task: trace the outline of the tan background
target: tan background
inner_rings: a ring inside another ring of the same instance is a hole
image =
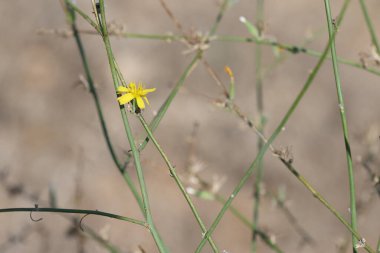
[[[0,88],[0,170],[9,172],[0,192],[1,207],[33,207],[35,203],[45,207],[50,186],[56,190],[59,207],[95,209],[141,218],[133,198],[112,162],[103,139],[91,96],[82,87],[75,85],[83,71],[74,39],[48,35],[42,36],[36,34],[37,29],[66,29],[64,14],[58,1],[15,1],[3,1],[0,7]],[[185,84],[156,132],[157,138],[179,172],[183,171],[188,153],[188,138],[196,121],[200,124],[197,142],[198,159],[207,167],[202,174],[208,180],[215,174],[227,176],[227,180],[220,193],[227,197],[257,154],[257,137],[232,114],[214,106],[209,98],[221,98],[221,92],[200,64]],[[293,146],[296,168],[348,219],[348,191],[345,156],[331,64],[327,62],[321,70],[306,96],[275,143],[277,147]],[[276,158],[268,154],[265,159],[265,183],[267,191],[276,192],[279,186],[286,186],[289,209],[297,216],[298,222],[315,238],[316,244],[299,247],[300,238],[279,208],[274,206],[270,198],[265,196],[262,204],[260,225],[272,235],[285,252],[337,252],[337,242],[349,238],[348,232],[286,169]],[[149,87],[156,87],[157,91],[149,96],[152,110],[148,109],[144,112],[147,118],[152,118],[152,111],[157,110],[191,59],[190,55],[183,55],[185,48],[182,43],[114,38],[112,42],[119,63],[128,80],[142,81]],[[157,151],[150,144],[142,156],[154,217],[164,239],[172,252],[193,252],[201,238],[201,232]],[[354,160],[367,152],[369,142],[378,156],[378,137],[380,80],[377,76],[351,67],[341,66],[342,78]],[[78,252],[78,240],[65,234],[71,225],[57,214],[33,214],[36,218],[43,217],[43,221],[34,224],[26,213],[0,214],[0,243],[4,252]],[[273,0],[265,2],[266,34],[286,43],[302,44],[308,32],[323,30],[322,34],[309,47],[321,51],[326,43],[325,18],[323,1]],[[268,118],[267,135],[272,132],[299,91],[316,62],[316,58],[300,54],[291,55],[264,80],[265,111]],[[214,42],[204,55],[226,84],[228,80],[223,70],[224,65],[228,65],[235,71],[237,91],[236,101],[244,113],[252,118],[256,117],[254,79],[254,44]],[[84,41],[113,142],[120,157],[128,148],[113,90],[104,48],[99,37],[85,34]],[[128,32],[161,34],[177,31],[157,1],[130,1],[107,1],[107,18],[125,24]],[[157,252],[148,231],[130,224],[89,215],[84,222],[106,236],[124,252],[132,252],[139,244],[148,252]],[[337,44],[339,55],[359,61],[359,52],[370,52],[370,39],[357,1],[352,2],[338,35]],[[167,0],[168,4],[187,30],[194,29],[206,33],[218,12],[218,0],[175,1]],[[220,248],[230,253],[249,252],[251,232],[228,212],[215,232],[214,237]],[[246,29],[238,20],[243,15],[252,21],[255,11],[255,1],[240,0],[228,11],[219,27],[218,34],[248,36]],[[359,229],[372,246],[376,245],[380,229],[379,213],[380,209],[379,198],[375,195],[366,206],[359,220]],[[374,191],[363,167],[355,161],[355,168],[358,197],[365,201]],[[233,203],[250,218],[252,211],[252,178]],[[217,203],[194,199],[206,224],[210,225],[221,206]],[[375,27],[380,28],[380,2],[373,0],[367,2]],[[85,239],[84,245],[86,252],[107,252],[93,241]],[[271,48],[264,46],[264,64],[268,67],[274,60]],[[4,244],[13,236],[29,230],[21,242]],[[23,187],[23,194],[8,194],[9,185]],[[91,12],[89,1],[76,1],[87,13]],[[333,1],[333,13],[337,13],[343,1]],[[143,132],[137,121],[132,120],[135,134]],[[259,243],[259,252],[271,252],[264,244]],[[80,199],[75,197],[79,177]],[[364,137],[371,128],[374,132],[368,140]],[[89,29],[88,25],[81,21],[79,27]],[[211,252],[207,245],[204,252]],[[131,168],[133,179],[136,172]],[[25,195],[36,195],[34,199]]]

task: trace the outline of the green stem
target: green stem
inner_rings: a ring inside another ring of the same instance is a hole
[[[345,220],[341,214],[317,191],[313,188],[307,180],[294,168],[292,164],[281,158],[280,159],[281,161],[298,180],[311,192],[313,196],[321,202],[327,209],[331,211],[340,222],[352,233],[353,237],[360,240],[362,237],[353,226],[349,224],[349,222]],[[366,244],[364,248],[365,248],[367,252],[374,253],[376,252],[367,244]]]
[[[148,195],[144,177],[141,164],[140,154],[134,142],[134,140],[125,109],[121,109],[124,124],[127,135],[132,152],[139,181],[140,185],[140,189],[142,194],[144,206],[146,220],[149,225],[150,230],[160,252],[168,252],[165,245],[160,237],[156,228],[154,224],[151,212]]]
[[[356,206],[355,187],[353,167],[351,150],[349,141],[347,121],[345,111],[344,100],[341,85],[340,73],[339,72],[336,53],[335,40],[334,35],[335,31],[332,22],[332,18],[329,0],[325,0],[325,6],[328,28],[330,40],[332,41],[331,46],[331,53],[336,86],[338,98],[339,106],[340,110],[339,110],[342,123],[342,127],[345,146],[346,152],[347,165],[349,178],[350,206],[351,221],[351,225],[354,230],[357,230],[357,217]],[[352,238],[353,248],[353,252],[355,253],[358,251],[354,246],[358,243],[357,239],[353,234]]]
[[[259,121],[257,128],[260,134],[263,134],[264,126],[264,112],[262,78],[262,50],[260,44],[256,44],[255,62],[256,70],[255,68],[256,84],[256,104],[258,113]],[[261,160],[258,165],[257,174],[254,182],[253,189],[254,193],[253,210],[253,222],[252,239],[251,252],[254,253],[257,251],[257,237],[256,231],[258,227],[261,195],[261,191],[262,181],[264,170],[263,162]],[[264,23],[263,17],[264,15],[264,0],[257,0],[257,6],[256,17],[257,15],[256,25],[258,28],[258,32],[260,37],[262,36]],[[260,138],[258,138],[257,145],[258,150],[261,150],[264,144],[263,140]]]
[[[113,213],[109,213],[96,210],[89,210],[75,209],[53,208],[42,208],[37,207],[33,208],[10,208],[0,209],[0,213],[11,212],[42,212],[57,213],[88,214],[107,217],[111,218],[125,221],[146,227],[148,227],[148,225],[146,222],[131,218],[114,214]]]
[[[377,38],[375,30],[370,17],[364,0],[359,0],[360,5],[366,22],[366,24],[370,33],[372,43],[375,47],[378,55],[380,55],[380,47],[379,42]]]
[[[322,55],[314,68],[310,74],[306,82],[289,109],[277,127],[263,147],[259,152],[255,159],[249,168],[245,173],[243,177],[233,191],[217,216],[206,234],[198,246],[196,253],[199,253],[202,249],[206,241],[207,237],[211,235],[214,231],[217,226],[225,213],[227,211],[233,200],[237,195],[250,177],[257,165],[261,160],[272,143],[282,131],[283,128],[288,121],[290,117],[298,106],[301,100],[311,85],[316,75],[320,69],[323,63],[326,58],[330,48],[331,44],[331,40],[330,39]],[[339,16],[341,20],[347,8],[348,4],[351,0],[345,0],[343,7]],[[335,31],[334,34],[335,37]]]
[[[379,237],[377,244],[377,248],[376,252],[379,253],[380,253],[380,239]]]
[[[85,71],[86,79],[88,83],[90,92],[94,100],[96,108],[102,131],[104,137],[109,151],[111,155],[113,161],[119,170],[122,174],[127,184],[135,198],[141,210],[143,211],[143,206],[141,198],[129,174],[126,170],[126,164],[122,164],[118,159],[113,147],[108,131],[107,126],[103,114],[101,105],[89,66],[87,58],[80,35],[77,28],[76,23],[75,11],[72,9],[71,5],[67,4],[71,1],[67,0],[66,1],[69,13],[71,16],[71,27],[81,58],[83,67]]]
[[[202,234],[207,232],[207,230],[198,212],[185,188],[176,171],[176,170],[169,160],[167,156],[153,135],[153,134],[145,120],[141,114],[139,114],[138,117],[140,121],[147,133],[149,138],[153,143],[156,147],[166,164],[169,169],[170,174],[174,179],[181,192],[185,198],[193,214],[202,230]],[[219,251],[212,238],[210,237],[209,236],[208,240],[214,252],[219,252]]]
[[[131,149],[138,178],[143,202],[145,217],[148,224],[153,237],[158,248],[161,253],[169,252],[160,237],[156,228],[154,224],[151,212],[147,190],[141,164],[140,155],[139,151],[136,147],[134,138],[130,126],[126,112],[125,107],[121,108],[121,113],[123,121],[124,126]],[[115,64],[115,60],[110,43],[106,22],[105,12],[104,5],[104,0],[100,0],[100,12],[102,24],[101,25],[102,33],[103,40],[105,45],[110,66],[114,85],[115,91],[116,92],[118,85],[118,73]]]
[[[214,39],[217,41],[234,42],[240,42],[253,43],[270,46],[274,46],[278,47],[283,50],[285,50],[293,54],[297,54],[301,53],[316,57],[319,57],[324,53],[309,49],[302,46],[293,45],[277,42],[272,40],[266,39],[259,40],[254,38],[249,37],[231,36],[218,36]],[[364,67],[362,63],[342,58],[338,58],[338,62],[347,65],[360,69],[364,70],[376,75],[380,75],[380,71],[375,68],[370,68],[365,66]],[[332,57],[328,56],[327,58],[329,59]]]

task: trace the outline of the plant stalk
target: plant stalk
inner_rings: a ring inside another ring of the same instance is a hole
[[[262,67],[262,49],[260,44],[256,44],[255,56],[255,60],[256,92],[256,103],[259,120],[257,127],[257,129],[260,134],[263,134],[264,126],[264,115],[263,90]],[[257,166],[257,174],[254,182],[253,189],[254,193],[253,206],[253,228],[252,233],[251,252],[254,253],[257,251],[257,231],[259,219],[262,181],[264,170],[263,161],[261,160]],[[264,0],[257,0],[256,23],[258,30],[259,37],[261,37],[263,33],[264,25]],[[258,138],[257,143],[257,147],[260,152],[264,144],[263,140],[260,138]]]
[[[329,34],[329,37],[331,41],[331,53],[336,86],[337,93],[339,106],[339,109],[342,125],[343,134],[346,153],[347,166],[349,179],[350,208],[351,220],[351,225],[353,230],[357,230],[357,220],[356,201],[356,197],[353,167],[352,157],[349,139],[348,132],[348,127],[347,120],[345,112],[344,100],[341,85],[341,80],[337,61],[335,41],[335,28],[333,27],[331,11],[330,4],[330,0],[324,0]],[[357,238],[353,234],[352,236],[353,252],[356,253],[357,249],[355,247],[358,242]]]

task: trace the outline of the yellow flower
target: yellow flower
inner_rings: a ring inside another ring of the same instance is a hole
[[[143,100],[143,97],[149,106],[149,102],[146,96],[148,92],[149,93],[155,91],[155,88],[148,89],[144,89],[143,85],[140,82],[137,87],[134,82],[130,82],[127,87],[123,86],[119,86],[117,89],[117,94],[123,94],[119,97],[117,99],[120,105],[124,105],[124,104],[128,103],[134,99],[136,100],[137,104],[137,105],[140,109],[144,109],[145,108],[145,104]]]

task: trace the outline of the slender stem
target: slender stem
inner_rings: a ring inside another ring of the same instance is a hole
[[[268,142],[264,144],[263,148],[261,149],[253,162],[231,194],[212,224],[205,236],[200,243],[195,253],[199,253],[202,249],[206,241],[207,237],[211,235],[219,223],[226,211],[227,211],[233,200],[240,191],[250,177],[257,165],[261,160],[266,152],[269,148],[272,143],[277,137],[280,133],[285,125],[288,121],[290,117],[298,106],[301,100],[311,85],[316,75],[320,69],[323,63],[326,58],[329,51],[330,47],[332,41],[330,39],[322,55],[314,68],[310,74],[306,82],[287,112],[277,127],[268,140]],[[345,0],[343,7],[339,16],[341,20],[347,8],[348,4],[351,0]],[[335,31],[334,34],[335,37]]]
[[[258,40],[254,38],[249,37],[231,36],[222,36],[220,35],[215,38],[215,41],[236,42],[240,42],[253,43],[270,46],[274,46],[278,47],[283,50],[285,50],[293,54],[297,54],[301,53],[316,57],[320,57],[323,53],[310,49],[306,48],[302,46],[293,45],[282,43],[271,40],[266,39]],[[376,75],[380,75],[380,71],[375,68],[370,68],[365,66],[364,67],[362,63],[345,59],[343,58],[338,58],[338,62],[347,65],[360,69],[364,70]],[[326,58],[331,59],[331,55]]]
[[[0,209],[0,213],[11,212],[39,212],[60,213],[70,213],[75,214],[73,213],[82,214],[88,214],[107,217],[111,218],[125,221],[139,225],[146,227],[148,227],[148,225],[146,222],[131,218],[114,214],[113,213],[109,213],[96,210],[89,210],[75,209],[53,208],[42,208],[36,207],[34,208],[10,208]]]
[[[193,214],[202,230],[203,234],[204,233],[208,232],[198,212],[185,188],[176,171],[176,170],[169,160],[167,156],[153,135],[153,134],[149,127],[144,118],[140,113],[138,117],[143,126],[147,133],[149,138],[150,138],[156,147],[169,169],[170,174],[174,179],[181,192],[185,198]],[[208,240],[214,252],[219,252],[219,251],[212,238],[210,237],[209,236]]]
[[[157,230],[154,224],[150,208],[149,200],[146,186],[141,164],[140,155],[139,151],[136,147],[134,138],[130,126],[126,112],[125,107],[121,108],[121,113],[124,125],[128,140],[130,145],[139,182],[142,196],[145,215],[146,220],[149,225],[150,230],[157,246],[160,252],[164,253],[168,251],[162,240],[159,235]],[[105,45],[110,66],[114,85],[115,91],[116,92],[118,85],[118,73],[116,69],[114,56],[111,47],[107,29],[104,5],[104,0],[100,0],[100,8],[102,36]]]
[[[264,119],[263,89],[262,68],[262,50],[260,44],[256,44],[255,57],[255,62],[256,70],[255,68],[256,84],[256,103],[259,120],[257,127],[258,133],[263,134],[265,120]],[[254,182],[253,189],[254,193],[253,208],[253,222],[252,239],[251,252],[254,253],[257,251],[257,237],[256,231],[258,227],[261,195],[262,180],[263,176],[264,170],[263,162],[261,160],[258,164],[257,174]],[[264,21],[264,0],[257,0],[257,5],[256,18],[257,16],[256,25],[258,27],[258,31],[260,38],[263,33]],[[259,137],[257,141],[257,147],[260,151],[264,144],[263,140]]]
[[[331,46],[331,53],[336,86],[338,98],[339,106],[340,110],[339,110],[342,123],[342,127],[345,146],[346,152],[347,165],[349,178],[350,206],[351,220],[351,225],[354,230],[357,230],[357,222],[356,201],[356,197],[353,167],[351,151],[348,134],[348,129],[346,116],[345,111],[344,100],[341,86],[341,82],[340,75],[338,67],[334,35],[335,31],[332,23],[332,19],[330,5],[330,0],[325,0],[325,6],[328,28],[330,40],[332,41]],[[352,238],[353,248],[353,252],[355,253],[358,251],[355,247],[357,240],[353,234]]]
[[[377,247],[376,252],[379,253],[380,253],[380,236],[377,243]]]
[[[123,37],[133,39],[144,39],[159,40],[163,40],[168,42],[175,41],[183,40],[185,39],[184,36],[180,35],[172,35],[166,34],[168,35],[156,34],[147,34],[129,33],[124,33],[120,35]]]
[[[70,5],[67,4],[71,18],[71,28],[79,51],[86,77],[89,86],[89,90],[94,100],[95,104],[103,135],[105,140],[113,161],[119,170],[122,174],[137,202],[141,210],[143,211],[143,206],[141,198],[133,182],[125,168],[127,164],[122,164],[118,159],[113,147],[108,131],[107,127],[106,122],[103,115],[102,108],[93,79],[88,62],[81,38],[76,25],[76,21],[75,12]],[[66,4],[71,1],[66,0]]]
[[[359,0],[360,5],[366,22],[366,24],[370,33],[372,43],[375,47],[378,55],[380,55],[380,45],[373,25],[364,0]]]
[[[298,180],[311,192],[313,196],[321,202],[328,210],[332,212],[335,216],[352,234],[356,239],[361,239],[362,237],[353,226],[349,224],[349,222],[345,220],[341,214],[329,203],[328,202],[318,191],[313,188],[310,184],[294,167],[291,163],[281,158],[280,159],[281,161]],[[366,251],[371,253],[375,253],[375,252],[367,243],[365,246]]]

